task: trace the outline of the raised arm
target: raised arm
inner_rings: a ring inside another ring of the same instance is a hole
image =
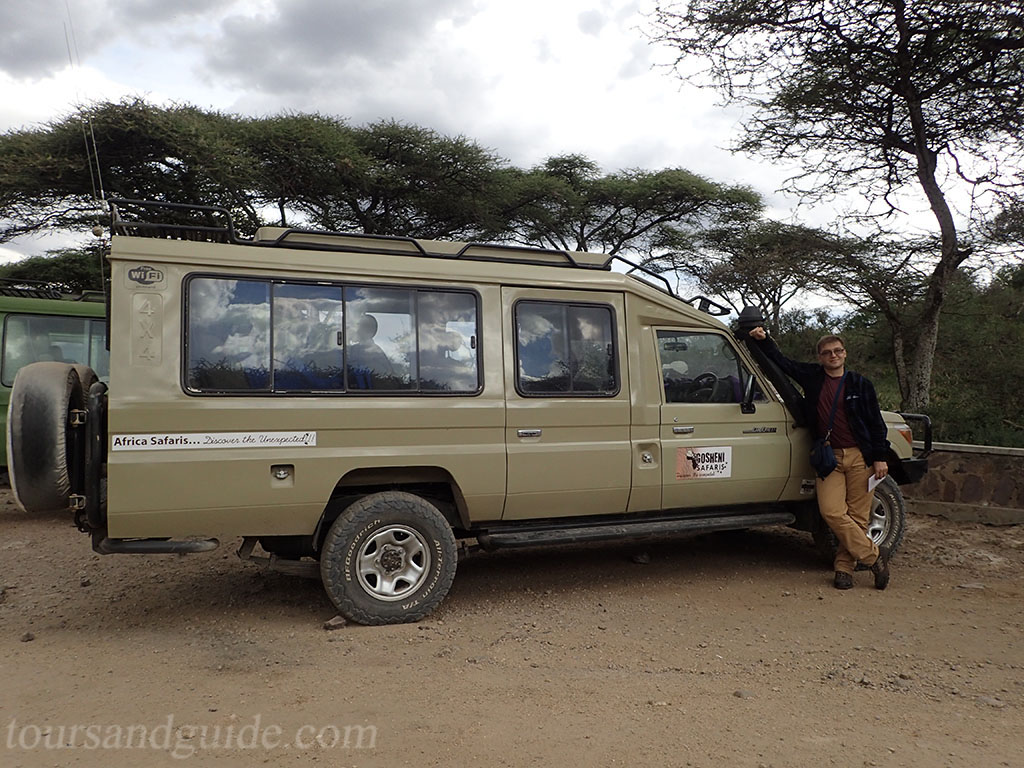
[[[778,365],[781,370],[799,383],[806,389],[806,381],[820,374],[820,365],[791,360],[783,355],[774,340],[770,338],[766,329],[761,325],[749,331],[749,336],[765,354],[771,360]]]

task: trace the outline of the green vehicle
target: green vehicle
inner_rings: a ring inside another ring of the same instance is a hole
[[[109,377],[109,355],[106,342],[106,305],[102,293],[89,291],[79,294],[64,294],[53,284],[23,280],[0,280],[0,321],[2,325],[2,338],[0,342],[0,415],[5,430],[11,390],[17,372],[27,364],[43,361],[65,362],[90,366],[104,381]],[[6,441],[0,441],[0,466],[7,467]]]

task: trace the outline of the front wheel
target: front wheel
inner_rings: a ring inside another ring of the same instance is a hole
[[[874,489],[871,511],[869,516],[867,533],[879,547],[888,546],[891,555],[895,553],[903,541],[906,529],[906,507],[904,499],[897,483],[891,476],[887,476]],[[814,542],[823,559],[830,565],[834,562],[837,546],[836,537],[819,515],[813,533]]]
[[[422,498],[405,492],[387,491],[366,496],[349,506],[330,527],[321,551],[320,570],[326,593],[344,617],[361,624],[376,625],[418,621],[435,609],[446,595],[454,578],[457,561],[456,542],[450,526],[438,509]]]

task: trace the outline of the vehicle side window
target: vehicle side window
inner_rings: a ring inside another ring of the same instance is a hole
[[[658,349],[666,402],[709,403],[738,403],[742,401],[743,389],[750,374],[727,339],[719,334],[675,331],[657,331]],[[764,399],[760,389],[755,384],[755,400]]]
[[[20,368],[30,363],[44,361],[53,361],[90,365],[99,377],[105,380],[109,375],[109,355],[105,347],[105,325],[102,321],[79,317],[40,315],[11,315],[6,317],[2,361],[2,384],[12,387],[15,376]]]
[[[195,277],[188,284],[187,388],[199,392],[232,392],[319,393],[371,391],[385,393],[474,393],[479,390],[477,306],[473,293],[455,292]]]
[[[271,367],[269,334],[270,316],[270,283],[262,281],[197,278],[189,282],[187,380],[188,388],[201,391],[269,391],[271,382]]]
[[[563,395],[614,395],[618,392],[617,362],[615,353],[613,313],[608,306],[579,305],[544,302],[523,301],[516,304],[516,353],[518,364],[517,386],[520,392],[526,394]]]
[[[478,389],[478,370],[476,307],[475,296],[463,293],[425,292],[418,293],[418,335],[420,388],[426,391],[455,392],[470,392]]]
[[[291,284],[273,285],[273,314],[274,390],[323,391],[344,389],[343,349],[341,336],[343,312],[342,288],[334,286]]]
[[[348,388],[358,390],[407,390],[416,388],[417,356],[415,338],[415,293],[408,290],[346,287],[345,292],[345,340],[347,357],[346,366]]]

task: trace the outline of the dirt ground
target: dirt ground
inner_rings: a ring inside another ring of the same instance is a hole
[[[335,614],[317,582],[276,574],[236,560],[233,541],[210,555],[98,557],[63,515],[34,516],[17,512],[7,490],[0,492],[0,766],[310,765],[341,766],[887,766],[1024,766],[1024,527],[993,528],[914,515],[887,592],[873,590],[868,573],[858,573],[854,591],[835,592],[806,535],[779,528],[685,537],[643,544],[568,547],[478,555],[461,562],[452,592],[439,611],[417,625],[323,628]]]

